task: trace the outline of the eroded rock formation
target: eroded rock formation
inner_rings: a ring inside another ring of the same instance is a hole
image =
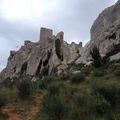
[[[80,44],[74,44],[76,43],[68,44],[68,43],[64,41],[64,33],[62,32],[59,33],[55,36],[53,35],[53,31],[50,29],[45,28],[41,28],[40,34],[40,38],[39,42],[35,43],[29,41],[25,41],[24,46],[21,47],[20,50],[16,51],[12,51],[10,52],[10,56],[8,59],[7,67],[2,71],[0,75],[0,79],[1,81],[6,79],[9,78],[11,79],[15,77],[19,77],[21,75],[40,76],[50,74],[52,74],[56,68],[56,72],[60,73],[63,70],[67,67],[67,64],[72,62],[76,60],[80,55],[80,50],[82,49],[82,45]]]
[[[25,41],[24,46],[21,47],[20,50],[16,51],[12,51],[10,52],[10,56],[8,59],[7,67],[1,72],[0,77],[0,81],[2,81],[9,78],[10,79],[21,76],[22,75],[28,75],[33,77],[36,76],[41,76],[49,74],[49,75],[55,73],[59,74],[67,69],[68,65],[69,64],[74,62],[77,63],[84,63],[89,62],[91,58],[90,53],[91,49],[95,46],[99,48],[100,54],[103,56],[107,55],[107,56],[111,57],[111,60],[118,59],[120,58],[120,0],[116,3],[116,4],[104,10],[97,18],[92,26],[91,31],[91,40],[83,47],[82,48],[82,43],[77,44],[73,42],[70,44],[64,41],[64,34],[65,33],[61,32],[56,35],[57,36],[53,35],[53,31],[50,29],[45,28],[41,28],[40,35],[40,40],[36,43],[31,42],[29,41]]]
[[[98,18],[97,18],[92,26],[91,31],[91,39],[85,46],[82,53],[82,57],[78,59],[77,63],[81,62],[85,62],[89,61],[90,57],[90,50],[95,46],[99,48],[101,55],[103,55],[103,56],[107,54],[111,54],[109,55],[111,56],[118,53],[119,51],[120,53],[120,1],[118,0],[118,2],[114,5],[110,7],[105,9],[101,14],[99,14]],[[118,56],[117,57],[118,59]]]

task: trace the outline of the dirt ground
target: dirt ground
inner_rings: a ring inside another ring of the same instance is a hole
[[[43,96],[42,95],[38,95],[37,97],[36,95],[34,102],[30,107],[30,108],[21,112],[19,112],[15,109],[17,109],[17,107],[21,104],[18,102],[12,104],[12,103],[7,104],[3,109],[2,111],[6,113],[7,113],[8,117],[8,120],[31,120],[35,117],[38,112],[40,112],[41,109]],[[22,108],[22,105],[21,106]]]

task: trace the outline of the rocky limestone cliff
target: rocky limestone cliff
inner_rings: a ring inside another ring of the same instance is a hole
[[[74,61],[80,56],[80,52],[82,48],[82,43],[78,44],[72,43],[73,44],[68,44],[68,43],[64,41],[64,33],[62,32],[58,33],[55,37],[53,34],[53,31],[50,29],[45,28],[41,28],[40,34],[40,38],[39,42],[35,43],[34,43],[30,41],[26,41],[24,42],[24,46],[21,47],[20,50],[16,51],[11,51],[8,60],[7,67],[1,72],[0,77],[0,81],[2,81],[6,79],[10,79],[20,77],[21,75],[38,76],[43,76],[49,74],[49,75],[54,73],[56,72],[60,74],[66,67],[67,69],[67,64],[68,64]]]
[[[77,63],[82,62],[86,62],[90,60],[90,50],[95,46],[99,48],[101,55],[103,55],[103,56],[107,54],[110,56],[111,56],[120,52],[120,0],[116,3],[116,4],[110,7],[105,9],[101,14],[99,14],[98,18],[97,18],[92,26],[91,31],[91,39],[85,46],[83,50],[82,55],[77,61]],[[117,57],[115,55],[114,58],[118,58],[118,54]]]
[[[40,40],[36,43],[31,42],[29,41],[25,41],[24,46],[21,47],[20,50],[16,51],[12,51],[10,52],[10,56],[8,59],[7,67],[1,72],[0,77],[0,81],[2,81],[6,79],[10,79],[22,76],[22,75],[26,75],[34,77],[35,76],[43,76],[48,74],[50,75],[54,73],[61,74],[59,73],[65,72],[69,64],[74,62],[78,64],[79,63],[86,63],[90,61],[91,59],[90,53],[91,49],[95,46],[98,47],[99,50],[102,56],[108,55],[111,59],[111,60],[118,59],[120,58],[120,0],[116,3],[116,4],[106,9],[100,14],[99,15],[92,26],[91,31],[91,40],[83,47],[82,48],[82,43],[77,44],[73,42],[74,43],[68,44],[68,43],[64,41],[64,34],[65,33],[61,32],[56,35],[57,36],[53,35],[53,31],[50,29],[45,28],[41,28],[40,35]]]

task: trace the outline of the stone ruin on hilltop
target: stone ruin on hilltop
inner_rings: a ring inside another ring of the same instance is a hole
[[[82,43],[77,44],[73,42],[70,44],[64,41],[64,33],[62,32],[58,33],[55,37],[53,34],[53,31],[49,29],[43,28],[41,28],[40,37],[40,38],[39,42],[35,43],[29,41],[25,41],[24,46],[21,47],[19,51],[12,51],[10,52],[10,56],[8,59],[7,67],[0,73],[0,81],[2,81],[6,79],[9,79],[18,78],[19,76],[26,75],[34,77],[35,76],[41,76],[55,74],[55,73],[59,75],[59,74],[67,72],[68,64],[73,63],[79,64],[80,63],[86,63],[90,61],[91,57],[90,52],[95,46],[99,49],[101,56],[106,56],[110,58],[110,60],[113,60],[120,59],[120,1],[118,1],[115,5],[111,5],[113,6],[107,8],[100,14],[99,15],[92,26],[90,31],[91,33],[91,39],[88,44],[87,44],[83,47],[82,48]]]
[[[70,44],[64,41],[64,34],[63,32],[59,32],[56,36],[54,34],[53,36],[53,31],[50,29],[45,28],[41,28],[40,33],[40,40],[36,43],[29,41],[28,40],[24,42],[24,46],[21,47],[20,50],[16,51],[11,51],[8,60],[7,67],[2,71],[0,76],[0,80],[4,80],[8,78],[12,79],[13,78],[18,77],[21,75],[37,76],[48,75],[52,74],[56,72],[59,74],[65,70],[69,64],[73,62],[79,58],[82,47],[82,43],[77,44],[73,42]]]

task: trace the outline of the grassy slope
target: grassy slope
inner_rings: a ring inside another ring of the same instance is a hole
[[[15,106],[9,109],[14,109],[11,111],[14,111],[14,115],[17,114],[21,119],[19,120],[48,120],[49,116],[43,109],[42,111],[42,105],[44,109],[44,105],[41,104],[43,103],[45,99],[41,99],[41,95],[42,97],[46,97],[49,93],[50,91],[49,87],[52,86],[54,87],[53,91],[57,92],[53,94],[55,94],[59,91],[53,86],[57,86],[59,90],[60,98],[65,106],[69,107],[70,111],[67,111],[67,112],[63,118],[60,119],[65,120],[84,120],[120,120],[120,103],[119,105],[120,99],[120,62],[114,62],[107,66],[109,67],[96,69],[92,67],[88,68],[85,68],[81,74],[83,74],[85,79],[83,81],[79,80],[80,78],[78,75],[79,79],[74,76],[74,78],[72,75],[68,75],[64,80],[60,78],[56,77],[46,77],[44,81],[40,80],[34,83],[33,84],[34,88],[31,95],[31,99],[24,100],[24,103],[22,100],[18,98],[18,89],[15,87],[11,88],[7,87],[1,88],[1,90],[0,94],[3,98],[3,92],[4,94],[6,103],[1,107],[1,111],[0,118],[2,120],[6,120],[10,117],[9,114],[10,111],[5,111],[6,108],[11,106],[8,105],[12,105]],[[106,96],[102,96],[102,100],[100,95],[96,95],[95,91],[100,91],[102,86],[102,90],[107,91],[111,98],[107,100]],[[112,99],[113,96],[116,100],[116,97],[118,101],[112,100],[118,104],[116,105],[110,105],[113,103],[110,103]],[[78,101],[76,100],[81,100],[80,105],[77,105],[75,101]],[[73,80],[77,78],[77,82]],[[113,95],[116,93],[117,97]],[[76,68],[79,69],[79,67]],[[12,85],[7,85],[10,86]],[[92,89],[95,88],[94,90]]]

